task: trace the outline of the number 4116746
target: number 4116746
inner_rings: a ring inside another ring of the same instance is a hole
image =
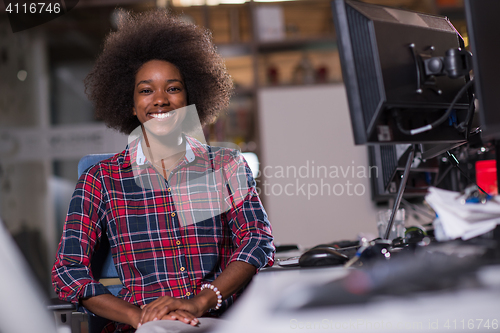
[[[480,319],[458,320],[447,320],[444,325],[445,328],[450,329],[481,329],[479,328],[496,330],[499,327],[497,319],[489,320]]]
[[[60,3],[39,3],[33,2],[28,4],[26,3],[21,4],[15,3],[9,3],[5,11],[9,13],[20,14],[18,13],[27,14],[35,14],[50,13],[54,13],[58,14],[61,10],[61,6]]]

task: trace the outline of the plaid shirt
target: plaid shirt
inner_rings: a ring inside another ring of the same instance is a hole
[[[70,206],[52,273],[52,280],[59,298],[76,303],[81,299],[107,293],[107,289],[93,278],[90,266],[94,249],[98,246],[103,232],[107,236],[116,268],[123,286],[117,297],[137,305],[146,304],[163,295],[181,298],[192,298],[200,289],[202,284],[214,281],[229,263],[237,260],[247,262],[258,268],[273,264],[274,248],[269,221],[257,193],[250,169],[238,151],[204,145],[194,139],[187,137],[185,158],[173,170],[167,182],[145,158],[138,139],[130,143],[124,151],[95,165],[82,174],[77,184]],[[230,305],[234,294],[225,301],[224,308]]]

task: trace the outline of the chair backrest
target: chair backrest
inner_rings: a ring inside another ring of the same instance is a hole
[[[96,164],[101,161],[111,157],[115,155],[116,154],[108,153],[106,154],[90,154],[85,156],[81,158],[78,164],[78,179],[82,174],[82,173],[88,169],[90,167]]]
[[[106,237],[102,237],[99,249],[92,259],[92,271],[95,279],[108,278],[118,278],[118,274],[114,265],[108,241]],[[90,154],[83,157],[78,164],[78,177],[90,167],[105,159],[112,157],[115,154]],[[116,295],[121,288],[121,286],[108,286],[109,291]]]

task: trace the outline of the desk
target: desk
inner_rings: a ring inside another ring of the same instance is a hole
[[[292,295],[305,287],[341,278],[349,271],[340,267],[305,269],[281,269],[259,272],[243,296],[227,314],[227,321],[217,328],[217,333],[265,333],[321,331],[360,332],[455,332],[459,331],[500,332],[500,266],[483,267],[478,274],[480,280],[488,288],[466,288],[453,292],[433,292],[415,294],[404,297],[384,297],[366,304],[336,307],[327,307],[311,310],[277,312],[276,308],[285,296]]]

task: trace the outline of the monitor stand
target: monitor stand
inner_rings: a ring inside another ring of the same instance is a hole
[[[383,239],[388,241],[390,233],[392,228],[396,214],[399,208],[403,195],[407,182],[409,176],[410,170],[418,145],[414,144],[409,148],[409,153],[408,157],[403,174],[395,200],[393,206],[392,211],[390,216],[385,234]]]

